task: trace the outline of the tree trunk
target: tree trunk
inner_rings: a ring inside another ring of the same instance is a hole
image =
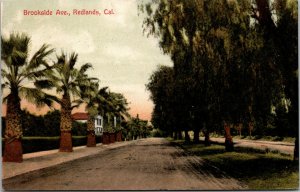
[[[190,137],[188,131],[189,130],[185,130],[184,132],[185,136],[185,142],[190,142]]]
[[[209,132],[207,129],[204,133],[205,137],[205,142],[204,140],[205,146],[210,146],[211,145],[210,141]]]
[[[4,162],[21,162],[23,161],[22,154],[23,154],[22,147],[21,138],[22,140],[22,129],[21,114],[20,103],[20,99],[17,94],[11,94],[8,96],[7,107],[6,121],[5,136],[5,143],[3,159]]]
[[[115,133],[109,133],[109,141],[110,143],[114,143],[115,141]]]
[[[116,136],[116,140],[117,142],[121,142],[122,140],[122,132],[120,131],[118,131]]]
[[[276,27],[272,18],[272,14],[269,5],[268,0],[256,0],[256,3],[259,14],[257,15],[257,19],[262,27],[264,27],[265,32],[265,36],[267,39],[272,37],[269,35],[275,32],[275,30],[274,30]]]
[[[61,133],[60,142],[60,147],[59,151],[62,152],[71,152],[73,151],[72,142],[72,135],[71,131],[72,127],[71,110],[71,104],[70,97],[68,94],[64,94],[61,102],[61,116],[60,129]]]
[[[194,143],[200,143],[199,138],[199,136],[200,130],[196,129],[194,131],[194,140],[193,138]]]
[[[233,151],[233,147],[234,148],[232,139],[230,131],[230,125],[226,122],[224,122],[225,138],[225,147],[226,151]]]
[[[183,139],[182,132],[180,131],[177,132],[178,136],[178,139],[181,140]]]
[[[242,137],[242,133],[243,123],[239,123],[238,125],[238,129],[240,138]]]
[[[253,122],[249,122],[248,124],[249,134],[251,140],[252,138],[252,134],[253,126],[254,126]]]
[[[299,137],[297,134],[295,141],[294,156],[294,161],[298,162],[299,160]]]
[[[96,142],[95,129],[95,125],[94,118],[89,115],[87,123],[87,147],[96,147]]]
[[[109,135],[109,133],[107,132],[103,132],[103,136],[102,143],[105,144],[110,144]]]
[[[177,140],[178,138],[178,136],[176,132],[174,132],[173,135],[174,140]]]

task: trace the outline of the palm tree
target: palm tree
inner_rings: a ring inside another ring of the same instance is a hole
[[[111,123],[111,117],[119,117],[120,121],[124,119],[126,118],[124,117],[129,117],[128,110],[130,109],[126,106],[128,106],[128,103],[126,99],[122,94],[118,93],[110,92],[107,87],[103,87],[105,88],[100,89],[98,93],[99,96],[101,96],[98,101],[98,110],[103,113],[101,114],[104,116],[106,116],[109,126]]]
[[[108,87],[104,87],[100,89],[99,88],[97,102],[98,106],[97,109],[103,118],[106,117],[107,112],[109,112],[113,107],[113,105],[110,100],[110,96],[109,94]]]
[[[113,112],[115,116],[119,116],[120,118],[120,120],[130,116],[128,113],[129,108],[127,107],[128,105],[128,103],[126,99],[123,94],[119,93],[110,92],[112,93],[110,93],[114,106],[114,110]]]
[[[80,100],[81,94],[80,87],[88,85],[89,81],[86,71],[92,67],[92,64],[87,63],[81,66],[79,70],[74,67],[77,61],[78,55],[79,54],[73,53],[68,57],[65,53],[61,53],[61,55],[57,56],[57,60],[54,66],[54,72],[48,76],[47,82],[39,82],[38,85],[39,87],[50,86],[54,87],[61,98],[57,96],[54,101],[58,102],[61,106],[61,114],[60,129],[61,133],[60,142],[60,146],[59,150],[62,152],[73,152],[72,141],[72,133],[71,135],[72,123],[71,112],[74,108],[79,106],[81,104]]]
[[[82,99],[85,104],[86,102],[86,109],[88,113],[87,130],[87,147],[94,147],[96,146],[95,127],[95,122],[94,124],[95,119],[94,117],[98,114],[97,105],[98,98],[99,99],[101,99],[101,95],[98,95],[98,89],[99,87],[98,80],[90,79],[87,86],[82,86],[80,87],[82,95]]]
[[[49,66],[46,58],[55,50],[50,48],[45,44],[28,60],[29,54],[30,38],[25,34],[13,33],[7,38],[1,36],[1,59],[3,62],[1,71],[2,79],[2,91],[6,88],[9,92],[7,96],[2,101],[7,103],[5,136],[5,145],[3,161],[14,162],[22,162],[22,145],[21,143],[22,135],[21,110],[20,103],[22,97],[29,101],[35,103],[39,107],[45,105],[43,104],[51,105],[50,95],[46,94],[42,90],[31,85],[31,83],[35,83],[38,78],[41,82],[47,73],[51,73],[51,66]]]

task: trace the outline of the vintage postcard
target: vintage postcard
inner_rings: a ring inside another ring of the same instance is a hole
[[[299,190],[299,141],[298,44],[298,1],[294,0],[142,0],[1,0],[1,80],[2,190],[161,190],[194,190],[199,191],[212,190],[216,191],[233,190]]]

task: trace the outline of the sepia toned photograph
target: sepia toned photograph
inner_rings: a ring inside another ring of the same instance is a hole
[[[174,191],[251,191],[255,190],[270,191],[299,191],[299,97],[298,64],[298,0],[1,0],[1,79],[2,187],[2,191],[129,191],[133,190]]]

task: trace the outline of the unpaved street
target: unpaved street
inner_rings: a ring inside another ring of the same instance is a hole
[[[281,142],[277,141],[276,142],[272,141],[261,141],[242,139],[233,139],[234,144],[235,142],[234,146],[239,147],[244,147],[257,149],[264,150],[275,151],[279,151],[279,152],[292,155],[294,151],[294,143]],[[225,142],[225,138],[210,138],[210,140],[216,142],[220,143],[224,143]],[[203,136],[202,138],[201,136],[201,140],[204,140]]]
[[[3,185],[5,189],[10,190],[16,189],[27,190],[121,190],[202,190],[206,190],[210,189],[219,190],[227,190],[240,189],[244,187],[241,183],[223,173],[216,168],[210,166],[199,157],[186,155],[183,150],[170,144],[166,139],[160,138],[143,139],[121,147],[101,152],[95,155],[59,165],[45,170],[41,173],[34,173],[10,179],[4,180]]]

